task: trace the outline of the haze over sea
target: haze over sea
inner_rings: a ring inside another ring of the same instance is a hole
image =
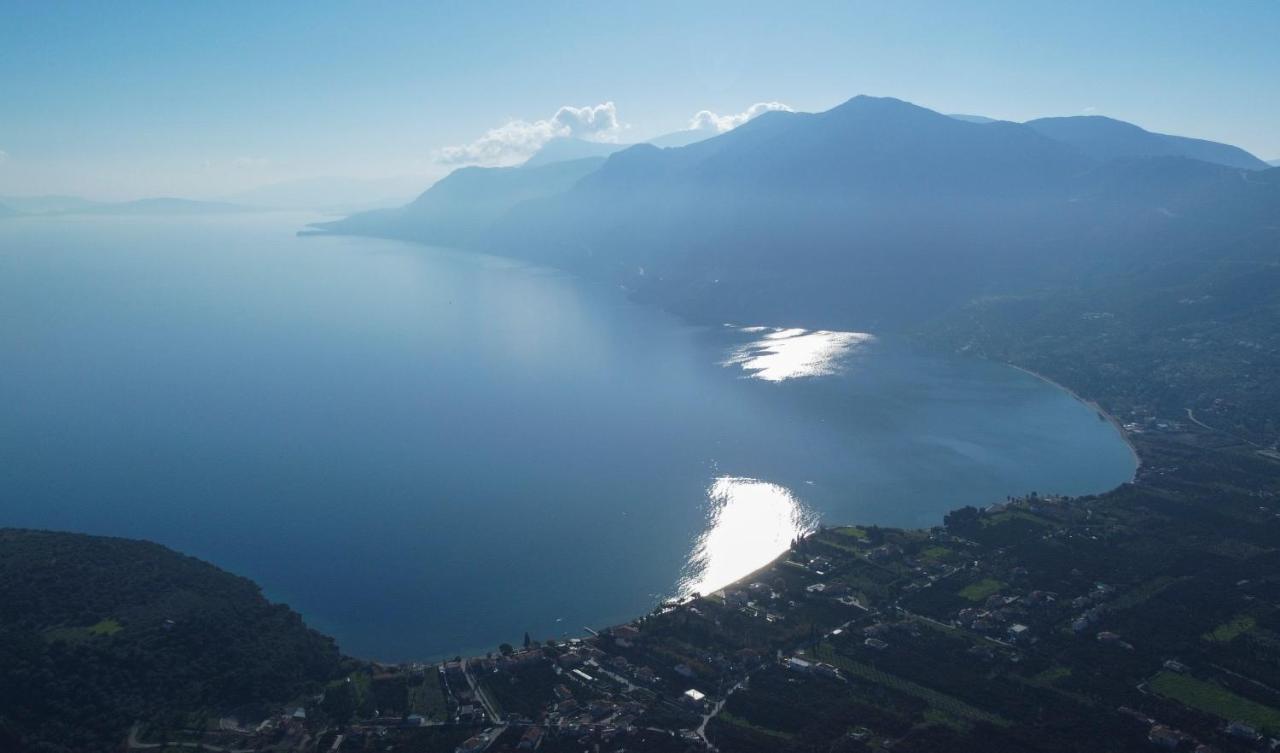
[[[718,588],[780,553],[796,533],[821,521],[908,526],[937,525],[947,510],[1033,491],[1078,494],[1106,490],[1131,477],[1135,461],[1115,429],[1071,396],[1003,364],[919,352],[893,337],[779,328],[779,321],[696,327],[616,291],[543,268],[492,257],[372,239],[294,236],[310,216],[261,214],[190,218],[20,218],[0,222],[0,524],[150,538],[254,579],[355,655],[386,660],[422,659],[490,649],[500,642],[568,634],[635,617],[663,597]]]

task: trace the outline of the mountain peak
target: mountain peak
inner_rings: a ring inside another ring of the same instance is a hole
[[[854,112],[883,114],[900,113],[927,113],[938,115],[935,111],[894,97],[880,97],[869,95],[857,95],[827,111],[823,115]]]

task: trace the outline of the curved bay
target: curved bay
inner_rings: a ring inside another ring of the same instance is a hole
[[[947,510],[1029,491],[1083,493],[1108,489],[1132,476],[1133,459],[1116,431],[1085,406],[1036,378],[997,364],[919,353],[890,338],[757,327],[695,327],[601,286],[503,259],[368,239],[294,237],[302,216],[248,215],[228,218],[8,220],[0,233],[0,525],[55,528],[153,539],[252,578],[357,655],[393,660],[483,651],[528,632],[542,638],[632,618],[666,595],[714,588],[756,566],[816,521],[936,525]]]

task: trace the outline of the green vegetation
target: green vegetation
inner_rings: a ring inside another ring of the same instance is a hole
[[[1203,681],[1183,674],[1165,671],[1158,674],[1151,680],[1150,685],[1153,691],[1188,706],[1214,715],[1226,721],[1241,720],[1259,729],[1274,733],[1280,730],[1280,710],[1246,699],[1215,683]]]
[[[920,556],[925,559],[936,562],[948,561],[954,558],[955,554],[953,550],[947,547],[937,545],[933,545],[925,548],[920,552]]]
[[[449,720],[449,704],[436,674],[433,669],[421,682],[409,685],[409,706],[411,713],[419,713],[429,720],[442,722]]]
[[[1166,589],[1178,582],[1178,579],[1166,576],[1160,576],[1151,579],[1128,590],[1117,598],[1111,603],[1112,608],[1119,610],[1129,609],[1140,606]]]
[[[973,602],[981,602],[994,595],[1004,588],[1005,584],[998,580],[990,578],[984,578],[965,587],[958,592],[961,597]]]
[[[1045,526],[1050,525],[1050,521],[1036,515],[1027,512],[1023,510],[1007,510],[988,516],[984,516],[982,523],[985,526],[993,526],[1006,524],[1015,521],[1021,521],[1039,526]]]
[[[793,734],[788,733],[753,724],[729,712],[723,712],[718,717],[718,722],[743,728],[757,734],[775,738],[784,741],[788,741],[794,738]]]
[[[119,622],[114,619],[108,618],[97,623],[89,628],[89,632],[95,636],[111,636],[117,633],[123,629]]]
[[[336,675],[341,659],[332,641],[308,629],[295,612],[267,601],[254,583],[149,542],[2,528],[0,536],[0,663],[0,749],[77,753],[117,750],[132,723],[148,719],[156,729],[178,730],[233,708],[245,710],[290,700]]]
[[[1006,725],[1010,723],[998,715],[984,711],[953,697],[862,663],[853,661],[833,651],[829,644],[824,644],[815,649],[814,656],[823,661],[829,662],[854,677],[862,678],[879,686],[887,687],[918,698],[928,704],[930,708],[944,714],[949,718]]]
[[[85,627],[55,627],[44,630],[43,635],[47,641],[81,642],[98,637],[109,637],[123,630],[123,626],[115,619],[107,618],[93,625]]]
[[[1219,643],[1228,643],[1239,636],[1252,631],[1257,627],[1256,619],[1250,615],[1239,615],[1230,621],[1217,626],[1210,632],[1204,635],[1204,639]]]
[[[1036,674],[1032,679],[1035,683],[1050,685],[1057,681],[1071,676],[1072,671],[1069,667],[1059,666],[1053,666]]]
[[[1241,235],[1227,242],[1205,243],[1196,252],[1197,263],[1175,260],[1115,277],[1106,284],[1046,290],[1032,294],[980,298],[936,322],[923,336],[941,345],[1026,367],[1098,402],[1108,413],[1148,434],[1183,434],[1206,427],[1234,445],[1252,442],[1249,452],[1265,450],[1280,440],[1280,329],[1274,325],[1280,313],[1280,277],[1274,231]]]

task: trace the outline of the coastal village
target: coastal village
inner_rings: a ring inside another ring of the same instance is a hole
[[[312,751],[831,751],[1068,750],[1082,739],[1097,739],[1097,750],[1262,751],[1280,747],[1280,573],[1270,545],[1280,531],[1280,491],[1272,460],[1244,451],[1230,456],[1253,486],[1214,486],[1213,454],[1188,452],[1191,445],[1222,441],[1193,425],[1178,435],[1131,432],[1145,461],[1135,482],[1097,498],[1029,495],[981,509],[963,508],[948,515],[944,526],[916,531],[851,526],[823,528],[800,539],[775,562],[722,590],[660,605],[645,617],[568,640],[524,640],[478,656],[430,664],[361,664],[350,675],[262,720],[220,718],[195,731],[136,727],[127,744],[133,750]],[[1218,502],[1212,510],[1197,508],[1188,495],[1210,489]],[[1200,529],[1208,522],[1223,536],[1206,539]]]

